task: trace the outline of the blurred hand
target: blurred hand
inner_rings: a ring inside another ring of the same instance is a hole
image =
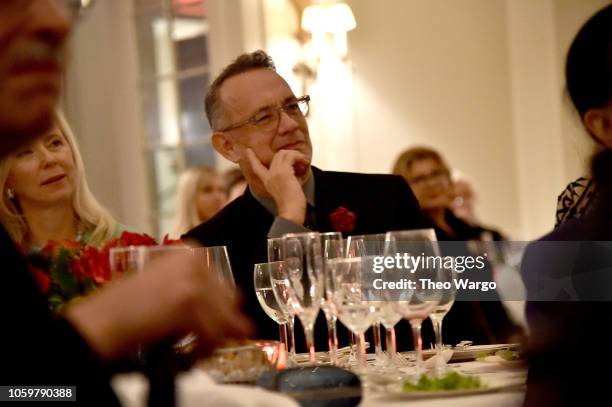
[[[199,352],[207,354],[230,338],[243,338],[251,333],[252,325],[239,309],[237,297],[208,270],[203,269],[189,253],[180,251],[152,261],[147,270],[116,282],[78,303],[68,307],[65,316],[104,360],[110,361],[124,355],[139,344],[148,344],[194,332],[198,337]]]
[[[304,225],[307,200],[302,188],[302,184],[300,178],[305,174],[310,164],[307,156],[295,150],[279,150],[274,156],[268,168],[263,165],[256,156],[250,148],[246,150],[247,159],[256,176],[261,180],[269,194],[271,195],[277,205],[278,215],[295,223],[300,225]]]

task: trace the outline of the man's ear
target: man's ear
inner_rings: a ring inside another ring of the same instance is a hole
[[[587,111],[584,115],[583,120],[588,131],[601,143],[607,147],[612,147],[612,107],[608,106],[603,108],[594,108]]]
[[[239,161],[240,157],[236,149],[236,144],[231,136],[225,132],[214,132],[212,135],[212,144],[216,151],[220,153],[224,157],[229,160],[235,163]]]

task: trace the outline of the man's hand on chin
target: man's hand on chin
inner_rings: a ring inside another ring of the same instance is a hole
[[[267,169],[256,156],[254,152],[249,147],[246,151],[247,159],[256,176],[261,180],[264,186],[276,203],[278,210],[278,215],[297,224],[304,225],[307,200],[302,188],[301,178],[307,173],[310,163],[307,156],[294,150],[279,150],[274,156]]]

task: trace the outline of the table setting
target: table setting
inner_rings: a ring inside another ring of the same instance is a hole
[[[375,278],[390,281],[397,278],[398,265],[375,271],[381,256],[392,258],[403,253],[441,255],[432,229],[410,231],[397,231],[374,235],[352,236],[345,240],[340,233],[301,233],[268,240],[268,262],[255,264],[253,268],[253,287],[262,310],[279,326],[278,340],[251,340],[230,344],[215,351],[212,355],[193,364],[190,370],[178,374],[175,379],[175,401],[177,406],[218,405],[236,406],[283,405],[323,406],[327,405],[396,406],[407,404],[432,405],[521,405],[524,397],[527,367],[521,359],[519,344],[476,345],[467,340],[452,346],[444,345],[442,330],[444,318],[455,302],[455,290],[438,288],[457,276],[451,267],[438,267],[434,269],[416,268],[404,278],[407,289],[376,288]],[[113,386],[125,406],[144,406],[148,384],[144,376],[129,374],[116,377]],[[398,352],[395,340],[394,326],[403,318],[410,323],[414,348],[409,352]],[[328,350],[314,349],[314,321],[321,310],[325,313],[328,327]],[[422,349],[421,324],[428,317],[434,325],[435,343],[431,349]],[[297,353],[293,331],[295,317],[300,318],[306,339],[306,353]],[[339,320],[352,334],[351,344],[339,347],[336,335],[336,325]],[[221,279],[232,280],[231,267],[224,250],[220,250],[224,265],[218,268]],[[425,278],[440,285],[431,284],[411,285],[406,282]],[[373,344],[366,343],[364,332],[374,329]],[[191,341],[183,339],[179,347],[188,347]]]

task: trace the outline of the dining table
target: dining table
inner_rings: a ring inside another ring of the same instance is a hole
[[[448,362],[449,371],[453,371],[465,376],[478,377],[484,386],[474,390],[424,391],[403,392],[400,382],[390,383],[372,380],[370,375],[362,376],[361,397],[360,407],[392,407],[409,406],[413,407],[446,406],[458,407],[465,406],[490,406],[501,407],[522,406],[525,397],[527,366],[519,361],[509,362],[494,355],[470,360],[463,359]],[[189,371],[181,374],[176,379],[177,407],[225,406],[230,407],[254,407],[299,406],[299,402],[286,394],[264,389],[250,384],[227,384],[219,383],[203,370],[199,368],[194,368]],[[117,375],[113,380],[112,385],[124,407],[145,407],[148,393],[148,383],[145,377],[137,373]],[[370,354],[368,358],[370,365],[374,364],[375,356]],[[408,373],[410,368],[406,367],[399,370]]]

